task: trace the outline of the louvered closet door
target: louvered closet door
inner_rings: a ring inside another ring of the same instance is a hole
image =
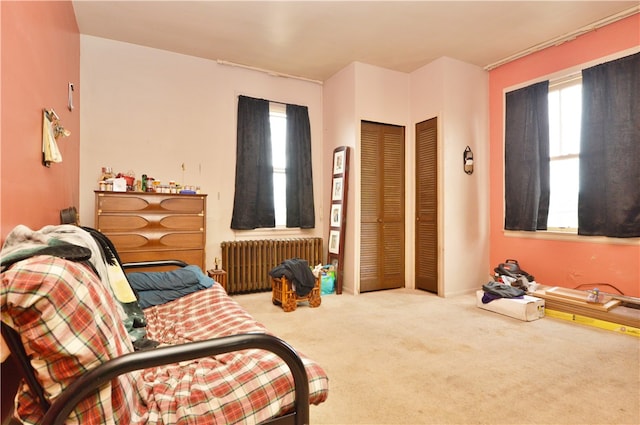
[[[404,268],[405,264],[404,249],[405,234],[404,223],[405,184],[404,179],[404,127],[367,122],[362,122],[361,133],[361,245],[360,292],[405,287]]]
[[[416,244],[416,259],[415,264],[416,288],[435,293],[438,293],[438,273],[437,266],[438,262],[437,203],[437,117],[416,124],[416,232],[415,236]]]

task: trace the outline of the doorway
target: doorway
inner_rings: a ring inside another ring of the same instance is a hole
[[[405,127],[364,121],[361,124],[361,206],[360,267],[360,292],[405,287],[405,182]]]
[[[438,208],[437,173],[437,117],[416,124],[416,216],[415,239],[415,288],[438,294],[438,227],[437,212]]]

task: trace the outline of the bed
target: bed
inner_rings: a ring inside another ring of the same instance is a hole
[[[160,344],[157,348],[135,351],[117,299],[111,287],[98,278],[96,268],[86,262],[70,260],[53,255],[35,255],[19,261],[2,271],[1,293],[3,330],[10,328],[19,339],[36,381],[34,385],[23,384],[16,397],[16,415],[23,423],[132,424],[206,424],[309,423],[309,405],[323,403],[328,398],[328,378],[322,367],[272,334],[252,317],[217,284],[163,304],[144,309],[147,339]],[[40,398],[34,386],[40,386],[43,392]]]

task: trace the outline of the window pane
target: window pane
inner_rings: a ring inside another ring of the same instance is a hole
[[[271,133],[272,143],[272,149],[273,165],[274,169],[279,169],[284,170],[286,167],[286,151],[285,147],[286,133],[286,117],[279,114],[272,114],[270,116]]]
[[[579,181],[579,161],[578,156],[580,149],[581,101],[581,79],[573,79],[563,83],[560,83],[549,91],[549,99],[550,163],[550,197],[549,212],[547,224],[548,228],[569,228],[578,229],[577,216]]]
[[[569,87],[565,88],[560,91],[561,125],[561,155],[580,153],[580,136],[581,114],[581,85],[574,85]]]
[[[560,149],[561,147],[559,141],[561,137],[560,112],[559,114],[560,106],[560,94],[558,90],[549,91],[549,101],[548,105],[549,115],[550,153],[551,158],[552,157],[560,155]]]
[[[581,84],[575,83],[572,85],[549,91],[549,120],[550,142],[550,156],[552,157],[579,153],[581,117]]]
[[[285,173],[279,173],[275,172],[273,177],[274,191],[275,214],[275,218],[276,226],[286,226],[286,178]]]
[[[548,227],[561,228],[578,228],[577,215],[578,196],[579,186],[579,162],[578,158],[569,158],[571,159],[555,160],[550,162],[550,203],[548,221]]]
[[[272,146],[273,176],[275,211],[275,222],[276,226],[286,226],[286,109],[280,104],[270,103],[270,119]]]

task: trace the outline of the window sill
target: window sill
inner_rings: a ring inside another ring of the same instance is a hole
[[[235,235],[237,240],[265,239],[271,237],[277,237],[281,238],[290,237],[302,237],[315,236],[313,233],[313,229],[287,228],[283,226],[278,226],[274,228],[261,228],[250,230],[234,230]]]
[[[616,245],[621,245],[640,246],[640,238],[616,238],[600,236],[584,236],[574,233],[566,231],[538,231],[534,232],[520,231],[502,230],[505,237],[548,240],[571,242],[590,243]]]

